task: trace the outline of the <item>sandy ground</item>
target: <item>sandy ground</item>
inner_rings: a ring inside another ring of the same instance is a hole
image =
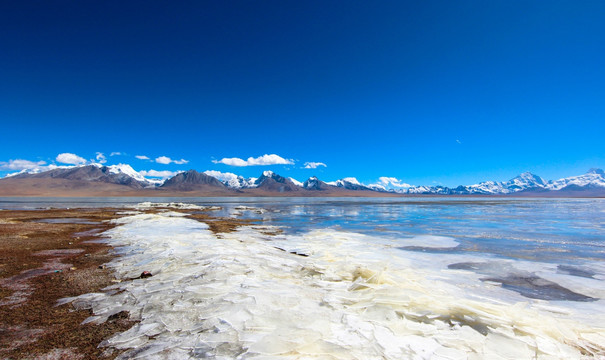
[[[71,304],[56,306],[57,300],[90,292],[97,292],[112,284],[113,276],[103,265],[112,259],[111,248],[101,243],[90,241],[98,238],[98,234],[114,226],[103,221],[120,217],[119,212],[125,209],[59,209],[28,211],[0,211],[0,359],[114,359],[119,353],[111,349],[99,348],[98,343],[115,333],[125,331],[133,325],[126,313],[121,313],[100,325],[80,323],[92,314],[89,310],[75,310]],[[233,231],[237,226],[250,224],[250,221],[217,218],[203,213],[194,213],[190,217],[209,224],[211,230],[216,233]]]

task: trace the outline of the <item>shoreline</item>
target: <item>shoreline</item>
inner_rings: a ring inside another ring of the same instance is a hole
[[[130,329],[136,322],[129,320],[129,314],[124,312],[115,315],[103,324],[81,324],[85,319],[92,315],[92,311],[77,309],[71,304],[57,305],[58,300],[88,293],[99,292],[118,281],[104,265],[116,257],[112,247],[100,241],[102,233],[117,226],[108,221],[124,216],[123,211],[134,210],[129,207],[119,208],[92,208],[29,210],[0,210],[0,308],[0,358],[8,358],[113,359],[121,353],[113,348],[98,348],[101,342],[115,334]],[[255,221],[219,218],[197,211],[195,215],[188,209],[171,209],[169,210],[188,213],[188,218],[206,222],[213,233],[227,233],[242,225],[249,225]],[[162,208],[138,210],[145,213],[159,212]]]
[[[369,196],[361,195],[326,194],[315,196],[298,196],[273,194],[265,195],[251,194],[247,195],[185,194],[155,194],[151,195],[141,194],[136,195],[128,194],[123,194],[119,195],[113,194],[89,194],[81,195],[75,194],[63,195],[59,194],[47,195],[4,195],[0,194],[0,199],[77,199],[94,198],[98,199],[107,198],[133,198],[138,200],[149,199],[163,199],[176,198],[180,200],[187,199],[210,199],[217,198],[240,199],[284,199],[288,198],[295,199],[393,199],[441,199],[445,201],[449,199],[454,200],[458,199],[469,200],[488,200],[492,199],[499,200],[546,200],[569,199],[584,199],[591,200],[605,199],[605,196],[597,196],[545,195],[541,196],[533,194],[523,195],[516,194],[490,195],[473,194],[465,195],[411,194],[373,195]]]
[[[0,358],[73,359],[113,359],[160,352],[185,355],[188,351],[229,356],[239,354],[273,354],[275,342],[297,354],[322,353],[327,349],[313,347],[315,337],[342,348],[329,348],[343,354],[381,354],[388,358],[400,358],[402,354],[434,351],[433,342],[456,355],[470,351],[487,355],[517,350],[521,359],[533,353],[556,355],[560,358],[579,358],[603,355],[601,322],[586,321],[593,298],[604,298],[591,291],[575,305],[551,311],[549,299],[535,298],[503,287],[509,286],[562,292],[568,295],[576,289],[547,276],[518,277],[520,266],[503,271],[483,280],[465,272],[478,259],[455,256],[439,265],[426,266],[428,260],[439,263],[441,255],[419,252],[400,261],[389,244],[365,239],[361,233],[346,233],[336,229],[312,230],[300,238],[260,220],[217,216],[221,206],[200,206],[192,204],[147,202],[120,207],[26,210],[0,210]],[[413,347],[394,347],[388,354],[371,346],[395,339]],[[459,289],[474,287],[473,295],[460,296]],[[317,322],[307,314],[316,314],[330,323]],[[375,328],[374,337],[365,337],[365,328]],[[198,337],[211,341],[215,346],[198,344]],[[512,325],[520,333],[508,333]],[[548,324],[561,324],[561,331]],[[431,314],[426,319],[418,314]],[[345,333],[356,338],[341,337]],[[388,259],[389,269],[383,267]]]

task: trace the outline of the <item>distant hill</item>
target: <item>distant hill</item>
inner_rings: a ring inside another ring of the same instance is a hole
[[[191,170],[177,174],[173,177],[166,180],[160,187],[161,189],[187,191],[202,190],[200,191],[209,190],[229,190],[225,185],[217,179],[208,175],[192,170]]]
[[[347,177],[349,178],[345,178],[332,182],[330,182],[326,183],[326,184],[345,189],[349,190],[358,191],[362,190],[363,191],[373,191],[375,190],[371,188],[360,183],[357,179],[352,177]]]
[[[75,167],[53,169],[45,172],[35,173],[23,173],[10,177],[13,179],[61,179],[88,182],[100,182],[112,184],[123,185],[136,189],[152,186],[152,183],[148,181],[142,176],[128,165],[120,164],[121,165],[107,166],[91,165]]]
[[[331,188],[335,188],[335,187],[324,182],[320,180],[316,177],[310,177],[310,178],[306,180],[303,184],[303,188],[307,190],[316,191],[329,191],[333,189]]]
[[[289,192],[297,192],[302,190],[302,188],[296,185],[293,181],[289,179],[274,173],[271,171],[266,171],[254,182],[255,188],[265,191],[270,192],[276,192],[280,193]]]
[[[382,196],[425,195],[429,196],[448,195],[498,196],[581,197],[605,197],[605,172],[600,169],[591,169],[585,174],[552,181],[548,181],[527,171],[505,182],[487,181],[472,185],[463,185],[453,188],[441,186],[416,186],[398,183],[396,187],[389,187],[387,183],[375,184],[362,184],[356,178],[350,177],[330,182],[325,182],[314,176],[302,183],[292,178],[287,178],[270,171],[264,171],[259,178],[245,178],[229,173],[210,172],[204,173],[193,170],[179,173],[165,180],[151,179],[146,178],[130,166],[125,164],[106,166],[99,164],[59,167],[43,171],[34,170],[24,171],[0,179],[0,196]]]
[[[429,195],[496,195],[553,197],[562,196],[583,197],[600,197],[605,196],[605,173],[600,169],[591,169],[585,174],[561,179],[554,181],[547,181],[537,175],[527,172],[521,174],[510,180],[503,182],[491,181],[487,181],[472,185],[461,185],[454,188],[450,188],[442,186],[408,186],[404,188],[396,188],[388,189],[383,186],[371,186],[377,191],[386,191],[404,194]]]

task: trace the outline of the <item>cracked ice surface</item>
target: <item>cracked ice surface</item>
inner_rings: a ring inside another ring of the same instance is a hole
[[[384,247],[368,243],[363,235],[329,230],[317,230],[298,236],[281,236],[272,241],[251,227],[217,237],[205,225],[173,211],[159,214],[140,214],[117,219],[118,226],[104,234],[121,255],[109,264],[119,279],[134,279],[145,269],[155,274],[151,278],[123,281],[105,293],[88,294],[70,299],[77,308],[93,308],[94,315],[87,322],[103,322],[111,315],[125,310],[140,322],[132,328],[105,341],[102,345],[128,350],[120,358],[171,359],[198,358],[233,359],[301,359],[482,359],[571,359],[604,352],[605,334],[604,330],[574,320],[567,310],[542,308],[528,303],[482,297],[481,291],[468,297],[460,287],[449,282],[447,276],[429,269],[419,269]],[[295,248],[309,256],[299,256],[289,252]]]

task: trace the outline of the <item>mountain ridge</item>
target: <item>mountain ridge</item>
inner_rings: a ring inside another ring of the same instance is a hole
[[[179,193],[207,193],[240,196],[250,195],[309,196],[340,195],[344,196],[443,195],[485,195],[554,196],[558,195],[583,196],[605,196],[605,173],[602,169],[592,168],[586,174],[548,181],[530,172],[525,172],[507,181],[485,181],[470,185],[461,185],[453,188],[442,186],[416,186],[397,182],[396,188],[389,188],[387,183],[363,184],[353,177],[348,177],[327,183],[314,176],[310,177],[304,182],[282,176],[271,171],[265,171],[257,178],[245,178],[238,175],[213,171],[199,172],[193,169],[179,173],[165,180],[151,179],[146,178],[127,164],[109,165],[91,164],[70,167],[58,167],[44,171],[21,172],[0,179],[0,195],[12,195],[6,190],[2,190],[4,184],[10,184],[10,188],[18,194],[23,192],[18,190],[20,185],[26,186],[26,182],[41,187],[69,188],[69,183],[81,190],[88,186],[99,189],[99,184],[108,184],[125,187],[120,191],[135,192],[145,190],[146,194],[155,192],[159,195],[172,192]]]

